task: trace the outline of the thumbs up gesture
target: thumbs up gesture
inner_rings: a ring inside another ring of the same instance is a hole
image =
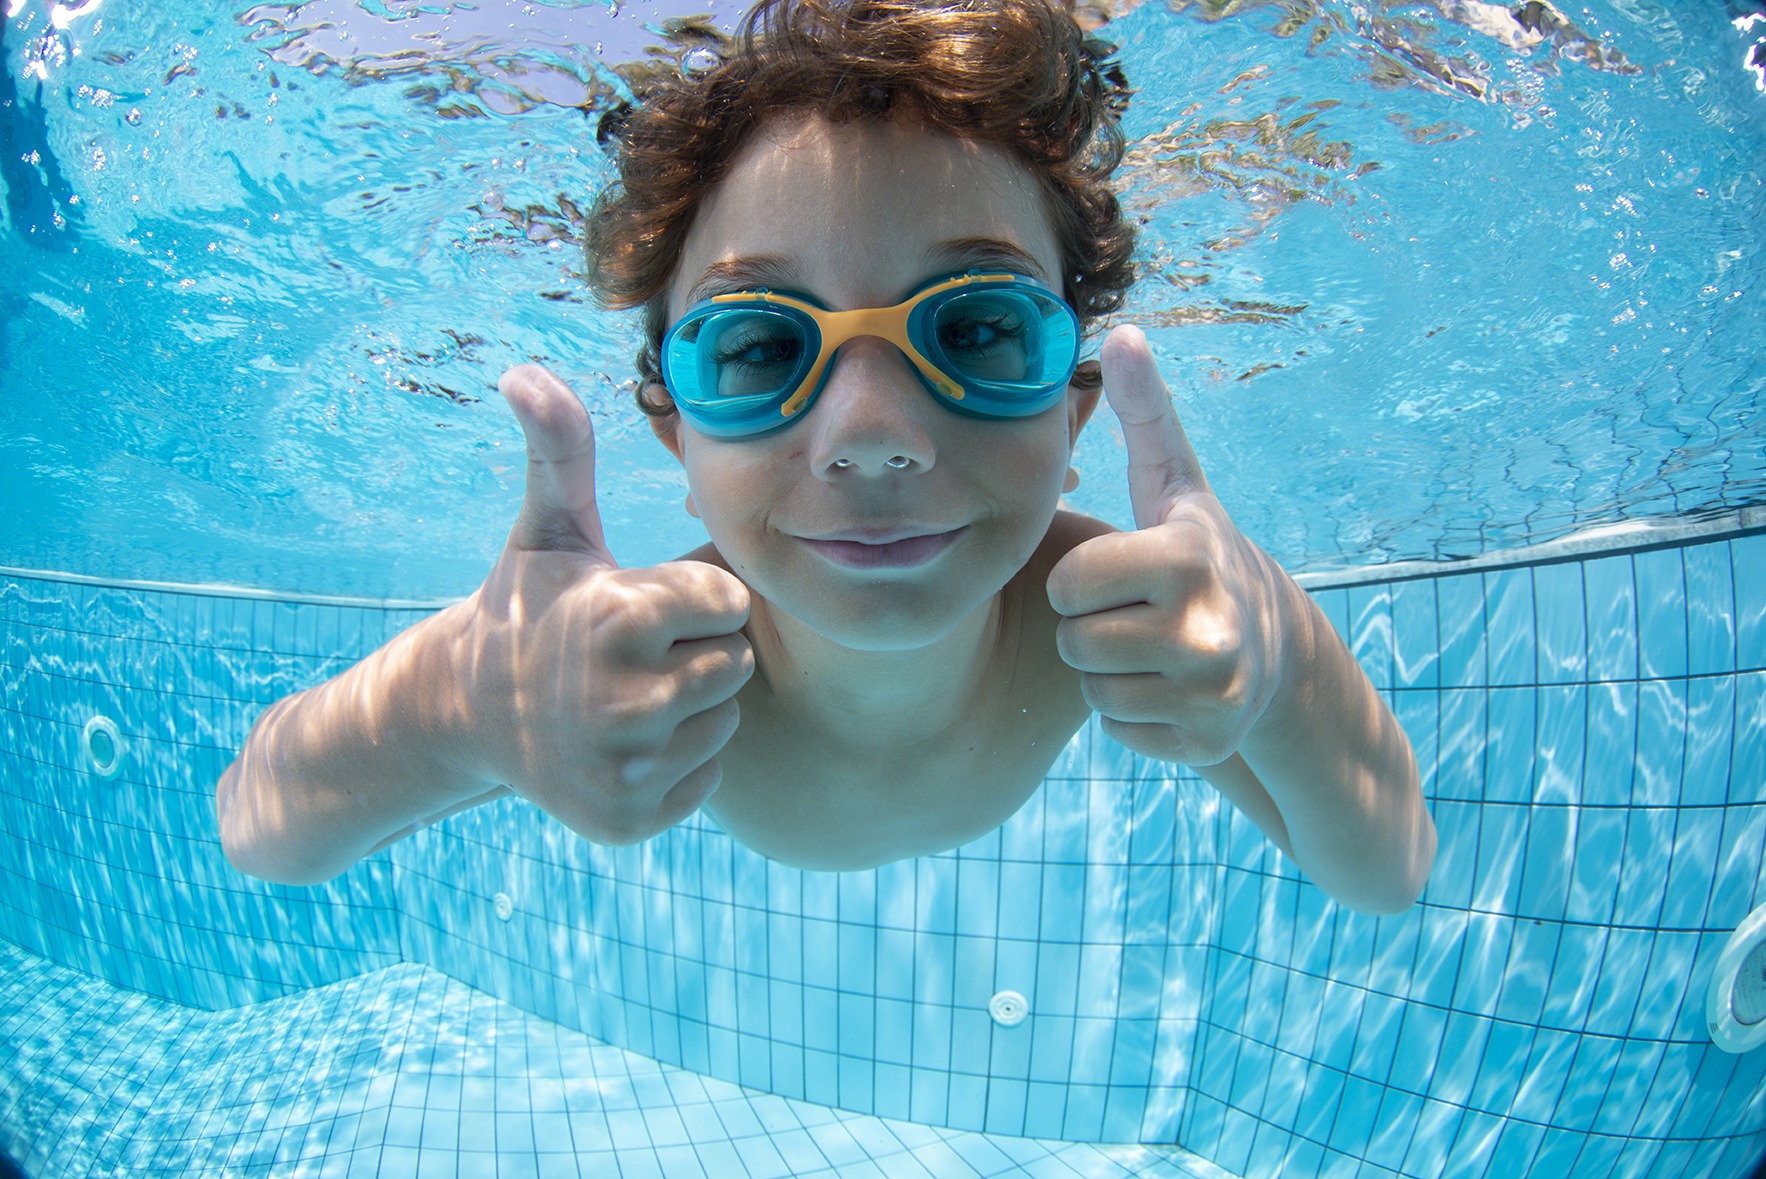
[[[1231,756],[1268,708],[1283,678],[1290,594],[1300,592],[1272,560],[1238,531],[1214,496],[1184,432],[1143,333],[1126,325],[1112,332],[1102,349],[1105,394],[1122,427],[1128,453],[1130,493],[1137,531],[1098,536],[1072,549],[1053,569],[1047,582],[1051,603],[1063,617],[1056,630],[1059,653],[1081,676],[1082,692],[1108,734],[1142,755],[1193,765],[1213,765]]]
[[[524,503],[499,561],[471,600],[456,655],[477,774],[505,783],[580,834],[597,842],[622,844],[648,837],[688,816],[717,788],[721,776],[717,756],[738,726],[737,692],[754,672],[753,652],[741,629],[748,618],[749,591],[733,574],[709,564],[679,560],[650,568],[620,569],[607,548],[596,498],[594,438],[589,416],[578,398],[559,378],[540,366],[523,365],[506,372],[499,385],[527,437],[528,465]]]

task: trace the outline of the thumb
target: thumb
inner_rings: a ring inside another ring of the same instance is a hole
[[[1115,328],[1106,339],[1101,351],[1105,395],[1121,424],[1128,455],[1130,496],[1138,529],[1159,523],[1174,500],[1191,492],[1210,493],[1209,485],[1181,424],[1146,337],[1138,327],[1125,325]]]
[[[612,564],[596,499],[594,433],[588,413],[574,392],[558,377],[540,365],[526,364],[508,369],[499,380],[499,389],[512,409],[525,435],[528,457],[524,501],[509,542],[518,549],[574,551],[601,558]]]

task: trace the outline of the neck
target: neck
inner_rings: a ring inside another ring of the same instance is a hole
[[[756,655],[757,675],[764,680],[774,705],[796,724],[812,726],[821,737],[851,748],[884,747],[898,754],[905,745],[932,738],[968,714],[994,668],[1007,618],[1002,594],[997,594],[931,644],[906,650],[863,650],[845,647],[757,597],[747,630]]]

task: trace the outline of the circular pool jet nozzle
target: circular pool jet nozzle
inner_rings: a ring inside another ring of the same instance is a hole
[[[1717,1047],[1731,1053],[1743,1053],[1766,1043],[1766,904],[1751,912],[1737,928],[1725,945],[1712,976],[1707,996],[1707,1019],[1710,1036]]]
[[[119,727],[109,718],[98,714],[87,721],[83,729],[81,749],[84,759],[89,769],[100,778],[110,779],[116,776],[120,768],[123,743]]]

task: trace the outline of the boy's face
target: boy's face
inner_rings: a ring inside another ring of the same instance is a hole
[[[899,349],[866,336],[844,344],[816,401],[790,426],[756,438],[725,440],[702,435],[677,416],[653,420],[659,436],[684,464],[694,504],[720,554],[756,593],[843,647],[903,651],[928,644],[987,603],[1033,554],[1053,518],[1077,431],[1094,406],[1097,394],[1071,389],[1063,403],[1031,419],[985,420],[960,416],[934,401]],[[975,268],[1028,274],[1060,290],[1060,257],[1035,179],[1005,154],[909,124],[861,122],[835,126],[806,116],[774,122],[755,136],[697,210],[670,293],[670,322],[709,295],[761,287],[808,293],[832,310],[893,306],[934,278]]]

